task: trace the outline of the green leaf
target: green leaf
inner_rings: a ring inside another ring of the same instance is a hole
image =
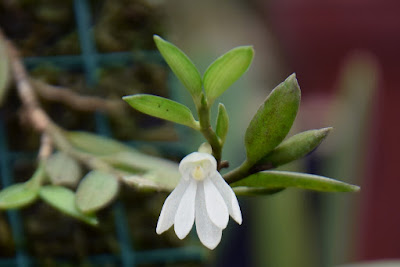
[[[158,49],[169,66],[178,78],[184,85],[188,89],[196,103],[197,103],[202,92],[202,83],[200,73],[192,62],[181,50],[171,43],[164,40],[160,37],[154,34],[154,40]]]
[[[252,61],[254,54],[254,50],[252,46],[239,46],[229,51],[217,59],[209,66],[204,75],[203,82],[206,95],[210,105],[227,89],[245,73],[249,67]]]
[[[44,166],[43,161],[41,161],[38,167],[33,175],[27,182],[15,184],[3,189],[0,193],[0,209],[16,209],[24,207],[32,203],[37,199],[39,190],[43,181],[45,177]]]
[[[92,171],[83,178],[78,187],[76,194],[76,204],[79,210],[85,213],[92,213],[103,208],[109,204],[116,197],[119,188],[119,184],[116,178],[111,174],[99,171]]]
[[[221,142],[221,144],[224,144],[228,130],[229,126],[229,119],[225,106],[221,103],[219,103],[218,110],[217,120],[216,129],[216,133],[219,138],[220,138]]]
[[[135,94],[137,95],[126,96],[122,98],[131,106],[139,111],[152,116],[188,126],[194,129],[199,130],[199,124],[194,118],[189,108],[181,104],[171,100],[161,97],[152,95],[142,94]]]
[[[117,169],[127,173],[127,176],[134,174],[139,175],[144,178],[150,180],[159,185],[163,188],[174,189],[178,182],[181,176],[179,172],[178,165],[174,162],[167,160],[147,155],[140,153],[124,152],[120,152],[112,155],[101,157],[100,159]]]
[[[236,195],[241,196],[252,196],[265,195],[269,195],[277,193],[282,191],[286,188],[275,188],[269,189],[271,188],[254,187],[238,186],[239,187],[234,187],[232,188]]]
[[[77,161],[66,154],[61,152],[57,152],[49,157],[46,162],[46,171],[50,179],[51,183],[55,185],[76,186],[82,176],[82,171],[80,166]]]
[[[0,42],[0,105],[1,107],[3,103],[9,88],[10,88],[10,71],[8,53],[7,48],[7,44],[4,42]]]
[[[39,194],[41,198],[47,203],[65,214],[80,220],[86,223],[94,226],[98,224],[98,220],[95,215],[91,215],[85,214],[78,210],[75,204],[75,195],[73,191],[64,187],[58,186],[45,186],[40,189]]]
[[[328,192],[357,192],[360,188],[357,186],[349,184],[336,180],[316,175],[293,172],[281,171],[262,171],[249,176],[235,183],[231,184],[232,187],[239,186],[243,186],[261,188],[274,189],[290,187],[294,187],[312,190]]]
[[[269,95],[259,109],[251,121],[246,131],[245,138],[245,143],[247,155],[247,160],[249,164],[254,164],[257,162],[279,145],[288,133],[293,123],[296,116],[300,101],[300,89],[294,73],[283,82],[276,87]]]
[[[143,192],[156,191],[163,191],[170,192],[175,188],[176,184],[172,186],[167,186],[163,184],[156,182],[154,178],[158,174],[154,174],[150,172],[145,174],[137,175],[127,175],[122,177],[122,181],[129,186],[134,188]]]
[[[76,132],[65,132],[65,135],[69,142],[76,148],[84,152],[95,155],[106,155],[120,152],[125,151],[132,149],[132,148],[110,138],[108,138],[98,135],[87,132],[74,131]]]
[[[283,142],[278,146],[270,153],[259,162],[258,161],[257,165],[264,164],[271,165],[275,167],[288,163],[302,157],[306,155],[313,150],[322,142],[332,129],[331,127],[314,130],[309,130],[295,135],[289,138]]]
[[[0,209],[16,209],[24,207],[32,203],[37,199],[38,195],[38,188],[30,186],[28,183],[19,183],[10,186],[4,189],[0,193]]]

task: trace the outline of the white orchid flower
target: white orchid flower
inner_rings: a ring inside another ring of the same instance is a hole
[[[182,177],[177,186],[166,199],[162,208],[157,225],[156,232],[160,234],[167,230],[173,225],[176,235],[181,239],[185,238],[191,230],[195,221],[196,224],[196,230],[200,240],[204,246],[210,249],[214,249],[220,242],[222,235],[222,230],[226,228],[230,215],[238,224],[242,224],[242,217],[239,205],[236,197],[231,187],[225,181],[217,170],[217,166],[215,158],[211,154],[195,152],[188,155],[180,162],[179,169]]]

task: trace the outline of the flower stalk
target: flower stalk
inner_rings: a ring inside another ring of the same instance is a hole
[[[216,160],[217,162],[217,168],[218,172],[221,169],[222,147],[221,143],[218,137],[213,129],[212,129],[210,121],[210,109],[208,105],[207,101],[203,95],[202,100],[200,106],[198,106],[197,110],[199,118],[200,128],[200,130],[203,135],[211,146],[212,148],[212,154]]]

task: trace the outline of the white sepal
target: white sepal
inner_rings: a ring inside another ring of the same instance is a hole
[[[228,223],[229,219],[229,213],[226,205],[224,200],[221,195],[216,188],[211,179],[205,179],[203,183],[204,185],[204,193],[206,208],[209,217],[212,222],[218,227],[222,229],[225,229]],[[198,200],[202,200],[200,197]]]
[[[196,231],[200,240],[203,245],[212,250],[220,243],[222,235],[222,229],[213,224],[209,217],[208,218],[208,213],[204,201],[200,201],[205,199],[204,191],[204,187],[199,186],[197,191],[198,197],[196,200]]]
[[[175,216],[177,210],[180,202],[181,202],[182,197],[189,184],[189,181],[182,179],[181,179],[177,186],[166,199],[162,208],[158,221],[156,229],[156,234],[160,234],[167,230],[174,224]]]
[[[218,172],[215,173],[215,174],[210,177],[212,181],[223,198],[228,208],[229,213],[232,218],[239,224],[243,223],[242,222],[242,216],[240,208],[235,194],[232,189]]]
[[[185,238],[190,231],[192,227],[194,222],[195,212],[195,204],[197,184],[196,180],[191,180],[189,185],[183,195],[175,215],[174,224],[174,229],[177,236],[181,239]]]

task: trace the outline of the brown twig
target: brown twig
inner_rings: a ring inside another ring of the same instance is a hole
[[[76,110],[92,112],[94,111],[98,111],[110,113],[119,113],[123,111],[124,106],[122,101],[118,100],[109,100],[94,96],[83,96],[79,94],[74,92],[68,88],[51,85],[39,80],[31,78],[30,81],[37,93],[39,97],[52,101],[57,102],[63,103],[68,106]]]
[[[53,148],[53,144],[52,140],[47,133],[43,133],[41,137],[41,143],[38,156],[39,160],[45,160],[52,154]]]
[[[16,84],[16,88],[20,99],[24,108],[27,112],[27,116],[30,122],[35,129],[43,134],[41,148],[41,152],[39,153],[39,157],[47,157],[51,151],[52,144],[62,151],[72,156],[91,169],[99,169],[112,172],[113,168],[103,161],[92,156],[78,151],[69,143],[64,134],[62,129],[54,123],[41,107],[38,101],[26,70],[16,48],[4,35],[0,29],[0,42],[3,42],[7,44],[8,52],[11,68],[11,72]],[[121,179],[120,175],[116,175],[116,179]]]
[[[46,129],[50,121],[50,119],[44,111],[40,107],[37,100],[36,96],[33,91],[31,86],[25,69],[20,59],[17,51],[10,41],[9,42],[0,31],[0,37],[3,41],[7,43],[11,68],[12,73],[15,81],[18,94],[29,116],[30,121],[34,128],[42,132]]]

